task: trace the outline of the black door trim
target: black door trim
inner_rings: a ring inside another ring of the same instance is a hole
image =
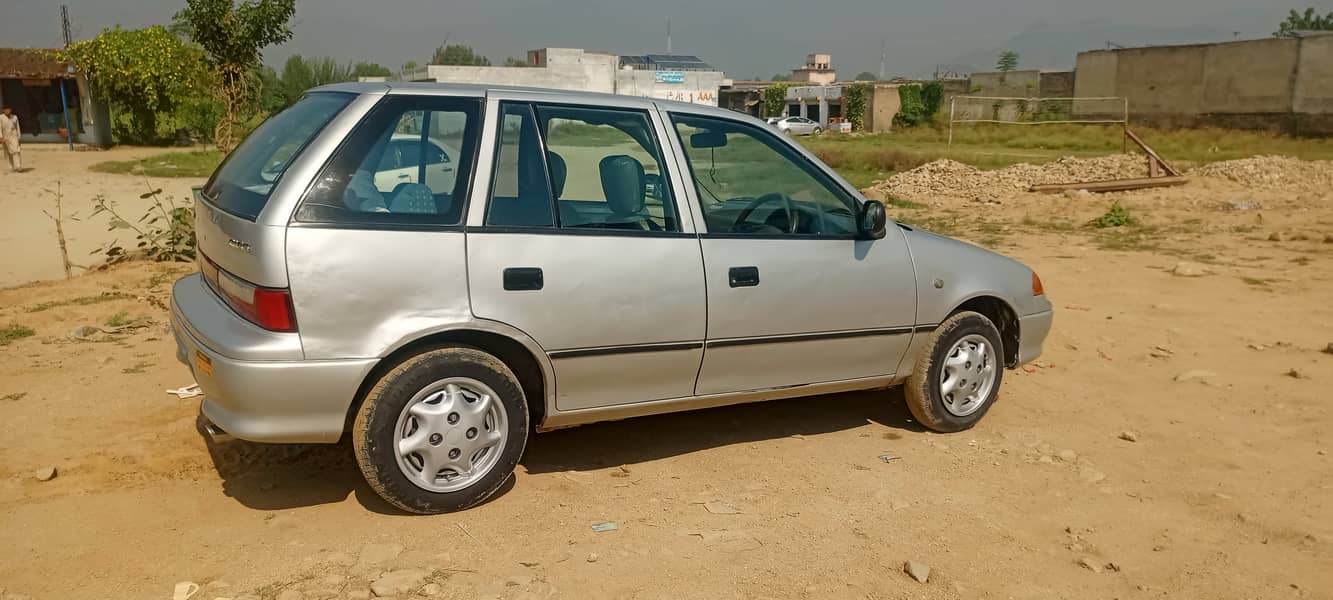
[[[621,354],[691,350],[704,348],[703,342],[673,342],[671,343],[659,343],[596,347],[581,348],[547,351],[548,356],[552,359],[556,359]]]
[[[706,343],[708,348],[764,344],[787,343],[836,339],[911,334],[914,327],[893,327],[891,328],[882,328],[829,332],[775,336],[738,338],[711,340]]]

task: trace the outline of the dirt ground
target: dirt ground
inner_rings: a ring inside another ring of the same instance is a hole
[[[278,446],[206,442],[196,430],[197,399],[179,400],[163,391],[191,383],[187,369],[176,362],[164,307],[171,281],[189,267],[138,263],[73,279],[0,290],[0,324],[29,326],[37,333],[0,349],[0,598],[169,598],[177,582],[198,582],[203,600],[362,598],[401,579],[398,598],[1265,598],[1333,598],[1333,411],[1325,390],[1333,381],[1333,303],[1333,205],[1328,194],[1260,190],[1220,179],[1197,179],[1186,187],[1115,195],[1142,224],[1098,232],[1081,225],[1104,212],[1111,197],[1014,195],[982,201],[925,199],[928,209],[893,209],[897,216],[938,226],[1021,259],[1039,271],[1058,312],[1041,361],[1006,375],[1000,401],[976,429],[953,435],[930,434],[911,421],[899,391],[851,393],[637,419],[536,435],[510,488],[473,511],[430,517],[398,515],[364,485],[347,446]],[[98,325],[122,311],[140,327],[76,342],[68,336],[79,325]],[[918,584],[902,571],[908,559],[930,565],[929,580]],[[41,482],[35,471],[54,466],[59,475]],[[597,533],[591,526],[608,520],[619,530]]]
[[[74,265],[91,266],[100,262],[101,257],[90,254],[114,238],[129,247],[134,247],[134,233],[126,230],[108,233],[108,216],[93,215],[94,199],[100,193],[115,203],[117,211],[128,220],[136,221],[147,211],[151,201],[138,197],[151,189],[163,189],[163,198],[177,201],[190,198],[192,186],[203,184],[204,179],[186,178],[146,178],[135,175],[113,175],[90,172],[87,167],[98,162],[134,160],[181,149],[120,147],[105,151],[90,149],[71,152],[67,146],[56,144],[27,144],[22,147],[25,172],[16,174],[0,168],[0,256],[9,258],[0,261],[0,287],[17,285],[28,281],[62,278],[64,274],[55,224],[43,211],[55,216],[57,183],[62,197],[63,224],[71,261]]]

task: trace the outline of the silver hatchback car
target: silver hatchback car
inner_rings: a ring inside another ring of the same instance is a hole
[[[171,318],[179,353],[206,395],[201,408],[208,432],[266,443],[335,443],[348,434],[364,476],[387,501],[408,512],[433,513],[464,509],[488,498],[510,477],[532,432],[658,413],[905,384],[910,411],[928,428],[949,432],[973,427],[996,400],[1004,370],[1035,359],[1051,325],[1052,310],[1035,273],[1018,262],[970,245],[888,221],[883,204],[869,200],[807,152],[755,118],[717,108],[634,97],[524,89],[393,83],[320,87],[262,125],[233,152],[204,186],[196,220],[201,271],[175,283]]]

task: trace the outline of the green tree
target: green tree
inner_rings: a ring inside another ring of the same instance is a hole
[[[528,67],[532,66],[526,58],[509,57],[505,59],[504,66],[509,67]]]
[[[998,55],[996,66],[997,71],[1004,72],[1008,72],[1016,70],[1019,64],[1020,55],[1016,52],[1012,50],[1005,50]]]
[[[324,85],[355,80],[351,66],[340,64],[330,57],[318,57],[307,59],[300,55],[292,55],[284,65],[281,78],[285,101],[284,106],[288,106],[296,102],[307,90]]]
[[[418,64],[414,61],[408,61],[402,64],[401,71],[410,71],[414,70],[418,68]]]
[[[790,74],[779,73],[774,75],[770,78],[770,81],[779,82],[784,82],[791,81],[792,78]]]
[[[274,69],[266,65],[260,65],[254,72],[252,79],[259,81],[258,105],[261,111],[270,114],[279,111],[287,106],[285,88],[279,75]]]
[[[128,30],[117,27],[105,30],[93,39],[76,43],[58,54],[61,59],[75,64],[87,77],[96,93],[110,102],[115,109],[127,111],[131,117],[130,133],[134,140],[143,143],[158,142],[157,124],[160,116],[172,113],[181,102],[207,85],[207,72],[192,66],[201,64],[202,54],[198,48],[182,40],[161,26]]]
[[[477,54],[471,47],[458,44],[450,44],[446,44],[436,48],[429,64],[438,65],[483,66],[491,66],[490,60],[484,56]]]
[[[237,143],[235,131],[247,106],[251,101],[251,73],[261,62],[263,48],[289,40],[293,35],[288,23],[295,13],[295,0],[244,0],[238,4],[233,0],[186,0],[187,6],[175,15],[183,31],[204,50],[206,62],[215,71],[217,90],[225,111],[217,127],[214,142],[223,153],[228,153]]]
[[[1306,9],[1305,13],[1299,13],[1295,10],[1291,10],[1288,16],[1280,25],[1278,31],[1274,33],[1274,37],[1285,38],[1296,38],[1301,31],[1328,31],[1333,30],[1333,11],[1323,16],[1316,13],[1315,9],[1311,7]]]
[[[855,75],[854,81],[874,81],[878,80],[878,76],[872,73],[868,72],[862,72]]]
[[[373,62],[358,62],[351,66],[350,72],[352,80],[356,80],[361,77],[387,77],[393,74],[388,68]]]

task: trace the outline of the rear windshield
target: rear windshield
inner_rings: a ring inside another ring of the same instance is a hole
[[[334,116],[350,103],[355,95],[343,93],[314,93],[306,96],[292,106],[268,119],[246,138],[217,171],[204,189],[204,197],[224,211],[254,221],[265,205],[272,190],[289,165]]]

